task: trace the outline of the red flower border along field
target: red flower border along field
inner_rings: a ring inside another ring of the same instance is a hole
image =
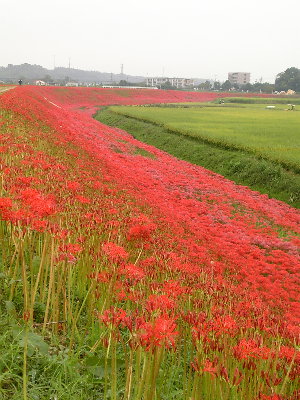
[[[175,158],[150,146],[140,143],[122,130],[108,127],[90,118],[98,106],[112,104],[138,104],[213,100],[218,94],[151,90],[19,87],[0,95],[1,185],[0,199],[2,275],[6,283],[3,292],[19,328],[43,338],[47,345],[50,333],[64,339],[62,344],[72,352],[84,344],[85,353],[80,355],[80,368],[86,372],[92,363],[104,371],[85,398],[98,399],[297,399],[300,367],[299,336],[300,305],[299,298],[299,234],[300,212],[287,205],[235,184],[219,175]],[[23,348],[22,391],[25,400],[35,388],[30,373],[29,341]]]

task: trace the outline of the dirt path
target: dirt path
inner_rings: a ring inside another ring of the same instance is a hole
[[[12,89],[16,87],[17,86],[0,86],[0,94],[2,94],[2,93]]]

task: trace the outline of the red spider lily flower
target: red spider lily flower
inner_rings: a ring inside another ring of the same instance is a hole
[[[186,286],[182,286],[178,281],[174,280],[171,280],[164,282],[162,290],[165,291],[167,295],[175,298],[184,294],[190,293],[191,290],[192,289]]]
[[[48,216],[55,213],[55,201],[52,195],[45,196],[41,193],[35,189],[29,188],[20,191],[20,197],[22,200],[23,204],[27,205],[31,211],[40,217]]]
[[[40,232],[44,232],[47,228],[49,223],[45,220],[34,220],[31,222],[31,226],[33,230]]]
[[[74,181],[70,181],[66,183],[67,190],[68,189],[74,191],[80,190],[81,189],[81,185],[78,182]]]
[[[148,223],[150,224],[138,224],[134,225],[129,229],[127,237],[128,240],[139,240],[137,239],[143,240],[150,239],[151,235],[154,231],[156,229],[156,225],[152,223]]]
[[[146,275],[145,271],[140,267],[137,266],[133,264],[125,264],[121,269],[120,267],[119,272],[127,278],[135,281],[139,281],[143,279]]]
[[[112,242],[107,242],[102,245],[102,248],[105,254],[106,254],[110,261],[115,262],[117,263],[125,260],[128,259],[129,255],[123,247],[119,246]]]
[[[78,195],[74,197],[76,198],[75,199],[79,202],[83,204],[90,204],[91,202],[92,201],[88,198],[83,196]]]
[[[105,283],[109,282],[112,276],[113,275],[105,271],[101,271],[103,272],[99,272],[96,276],[97,277],[95,277],[98,282],[102,282]]]
[[[236,333],[238,326],[235,320],[230,316],[223,316],[221,317],[217,317],[215,320],[211,321],[211,329],[217,337],[223,334],[227,334],[233,337]]]
[[[175,341],[178,335],[178,331],[176,331],[176,324],[174,319],[165,316],[161,316],[152,322],[145,322],[140,326],[140,330],[138,335],[140,343],[144,347],[148,350],[152,347],[160,346],[164,345],[168,348],[175,347]]]
[[[233,349],[234,355],[239,359],[257,358],[268,359],[271,355],[271,350],[267,347],[262,346],[260,347],[257,343],[257,342],[252,339],[241,339],[239,343]]]
[[[176,305],[175,301],[170,298],[166,295],[156,295],[154,294],[149,296],[146,302],[146,309],[150,312],[157,310],[166,311],[170,310],[174,310]]]
[[[285,400],[285,398],[278,394],[274,394],[270,395],[260,394],[257,399],[258,400]],[[294,399],[296,400],[296,398]]]
[[[208,359],[206,359],[203,366],[203,372],[207,372],[214,378],[216,377],[217,371],[216,362],[212,362]]]
[[[20,186],[27,187],[31,185],[31,183],[38,183],[39,180],[35,177],[21,176],[17,178],[17,182]]]
[[[12,208],[13,205],[12,200],[11,198],[5,197],[0,197],[0,211],[2,211]]]
[[[98,314],[98,319],[102,322],[107,326],[111,325],[115,327],[122,325],[124,326],[128,318],[127,315],[126,311],[120,308],[116,308],[112,307],[112,308],[105,310],[102,314]]]
[[[300,353],[299,349],[298,351],[294,348],[293,348],[286,346],[281,346],[279,353],[279,357],[282,358],[283,358],[290,362],[293,360],[294,360],[299,363],[300,363]]]
[[[77,260],[75,256],[80,253],[83,249],[81,245],[77,244],[68,243],[61,246],[59,248],[60,253],[58,258],[60,262],[61,261],[66,260],[71,263],[75,263]]]
[[[77,244],[67,243],[69,244],[65,244],[61,246],[60,246],[59,250],[66,253],[70,254],[75,255],[81,252],[83,249],[81,245]]]

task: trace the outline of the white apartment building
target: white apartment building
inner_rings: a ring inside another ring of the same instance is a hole
[[[195,84],[193,79],[183,78],[178,78],[158,77],[152,77],[150,78],[146,78],[146,85],[148,86],[155,87],[153,86],[159,87],[162,85],[166,84],[168,82],[173,86],[179,88],[191,87]]]
[[[240,85],[244,85],[248,83],[250,83],[250,73],[246,72],[229,72],[228,74],[228,78],[229,82],[233,85],[235,84]]]

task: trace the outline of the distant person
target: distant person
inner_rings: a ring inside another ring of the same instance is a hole
[[[20,86],[21,85],[22,85],[23,82],[21,78],[18,82]]]

